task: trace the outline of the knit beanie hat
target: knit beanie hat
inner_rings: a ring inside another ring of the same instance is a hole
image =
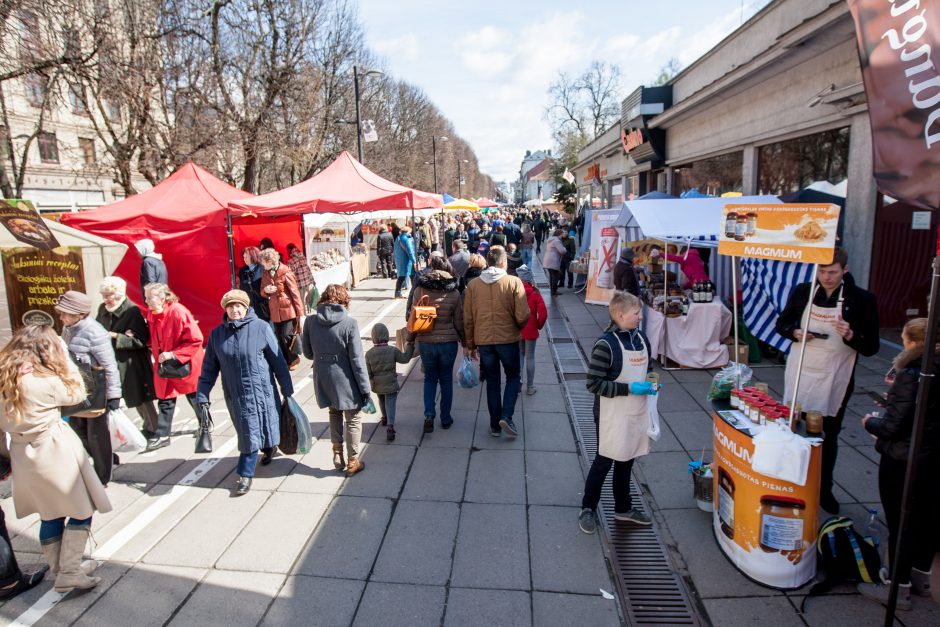
[[[241,290],[236,289],[228,291],[224,294],[221,300],[221,305],[223,309],[231,304],[236,303],[242,304],[246,308],[250,306],[250,298],[248,294]]]
[[[519,279],[526,283],[534,284],[534,277],[532,272],[530,268],[525,265],[520,265],[516,270],[516,274]]]
[[[92,309],[92,302],[90,297],[83,293],[72,290],[68,290],[60,296],[54,308],[57,312],[78,315],[89,315]]]
[[[382,323],[377,323],[372,327],[371,336],[373,343],[385,342],[389,342],[389,329]]]

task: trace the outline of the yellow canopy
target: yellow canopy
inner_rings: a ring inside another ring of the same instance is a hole
[[[469,200],[460,198],[444,205],[444,210],[465,211],[480,211],[480,207],[475,203]]]

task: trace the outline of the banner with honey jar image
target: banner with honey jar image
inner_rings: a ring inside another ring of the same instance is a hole
[[[752,467],[755,449],[752,437],[734,426],[735,416],[723,417],[716,412],[713,416],[713,440],[714,500],[713,527],[719,546],[731,562],[744,574],[760,584],[779,589],[796,589],[809,581],[816,575],[816,539],[818,524],[819,481],[821,465],[821,447],[812,447],[805,486],[756,473]]]
[[[832,261],[836,240],[840,208],[837,204],[768,204],[764,205],[730,204],[725,205],[722,216],[723,220],[719,234],[719,254],[740,257],[757,258],[829,265]]]

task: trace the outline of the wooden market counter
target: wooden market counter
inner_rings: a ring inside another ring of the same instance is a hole
[[[350,261],[352,280],[352,286],[354,287],[361,281],[369,277],[370,275],[370,255],[367,253],[358,253],[351,256]]]
[[[713,401],[713,492],[714,496],[713,529],[719,546],[731,563],[749,578],[760,584],[779,589],[796,589],[810,581],[816,575],[816,547],[821,459],[821,446],[812,445],[805,486],[792,483],[755,472],[751,464],[755,449],[752,438],[762,427],[751,423],[741,412],[731,409],[729,400]]]

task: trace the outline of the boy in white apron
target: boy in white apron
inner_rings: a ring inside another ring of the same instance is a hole
[[[584,533],[593,533],[596,529],[596,511],[604,481],[613,466],[613,493],[615,501],[614,519],[641,525],[651,525],[649,516],[632,506],[630,491],[630,478],[634,459],[649,452],[649,425],[648,395],[657,393],[657,388],[647,380],[650,356],[649,342],[639,327],[642,316],[641,301],[633,294],[617,291],[608,305],[612,324],[604,335],[595,342],[590,361],[587,380],[587,389],[595,394],[595,417],[598,433],[598,450],[586,480],[579,525]]]
[[[847,269],[848,257],[844,249],[836,249],[832,265],[818,267],[817,278],[818,287],[813,302],[809,302],[811,284],[807,283],[796,286],[790,296],[786,307],[776,321],[776,330],[782,336],[794,341],[786,364],[784,402],[790,404],[795,387],[800,346],[805,334],[807,341],[797,399],[803,411],[820,411],[824,415],[820,496],[820,506],[831,514],[839,514],[839,504],[832,492],[834,470],[838,448],[838,437],[845,414],[847,402],[854,390],[854,372],[858,354],[869,356],[876,354],[880,348],[877,306],[874,295],[856,286]],[[801,328],[807,307],[810,315],[807,329]]]

